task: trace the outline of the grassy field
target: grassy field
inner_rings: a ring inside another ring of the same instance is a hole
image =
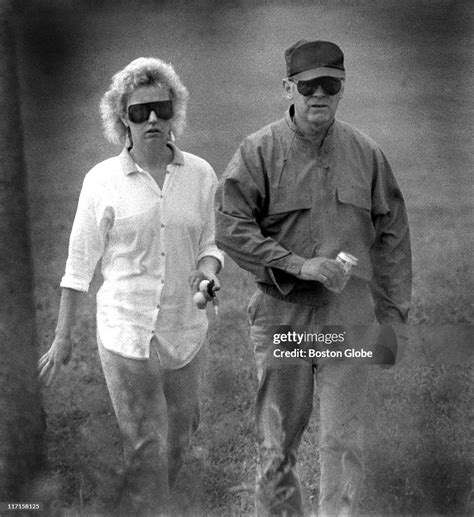
[[[361,510],[368,515],[466,515],[472,475],[472,446],[469,441],[472,368],[466,354],[456,355],[461,324],[472,324],[472,140],[472,88],[468,80],[472,72],[472,15],[465,1],[405,1],[191,2],[104,2],[99,9],[90,2],[30,1],[17,19],[25,141],[35,267],[39,350],[49,347],[55,326],[69,233],[83,176],[92,165],[119,151],[104,142],[97,105],[113,74],[138,55],[156,55],[172,62],[191,92],[188,127],[178,145],[209,160],[219,176],[244,135],[281,116],[286,105],[281,87],[284,48],[303,36],[337,41],[346,52],[348,80],[339,115],[379,141],[393,166],[406,199],[412,230],[414,261],[414,302],[410,323],[433,329],[450,324],[447,340],[435,339],[437,347],[454,351],[443,361],[432,361],[431,341],[414,339],[401,364],[390,370],[373,369],[366,411],[371,425],[367,433],[367,482]],[[203,396],[203,419],[177,489],[176,515],[251,515],[253,508],[252,488],[255,462],[253,408],[256,380],[245,315],[246,304],[254,288],[252,278],[229,260],[222,276],[221,310],[219,320],[210,314],[208,371]],[[91,515],[104,512],[116,493],[120,460],[119,436],[97,357],[95,338],[95,294],[101,279],[97,277],[81,308],[74,334],[75,356],[51,389],[44,390],[48,427],[47,433],[48,471],[31,489],[31,499],[43,500],[48,506],[48,514]],[[301,475],[309,511],[315,510],[318,493],[318,419],[316,410],[301,448]]]

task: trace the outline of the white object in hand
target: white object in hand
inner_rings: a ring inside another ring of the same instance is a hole
[[[200,292],[195,293],[193,297],[193,300],[198,309],[205,309],[206,306],[208,301],[204,293],[199,291]]]
[[[350,254],[345,252],[340,252],[336,258],[336,261],[340,262],[343,266],[345,273],[343,284],[337,288],[328,289],[338,294],[342,292],[346,285],[351,275],[352,269],[357,266],[358,262],[357,258]]]
[[[208,286],[210,282],[209,280],[202,280],[199,285],[199,291],[193,295],[193,300],[198,309],[205,309],[207,304],[211,299],[208,290]]]
[[[207,291],[208,286],[210,282],[209,280],[202,280],[199,285],[199,291],[203,292],[203,293]]]

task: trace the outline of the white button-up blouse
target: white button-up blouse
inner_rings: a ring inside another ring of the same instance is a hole
[[[170,144],[175,155],[168,167],[162,191],[147,171],[139,170],[126,149],[118,156],[104,161],[92,168],[85,177],[71,234],[65,273],[60,286],[87,292],[99,258],[104,281],[97,295],[97,327],[99,338],[106,349],[130,358],[145,359],[149,358],[151,338],[156,335],[161,363],[164,368],[175,369],[185,366],[197,354],[205,339],[208,325],[206,312],[195,307],[188,281],[189,275],[203,256],[211,256],[223,263],[223,254],[216,246],[214,240],[214,196],[217,184],[217,178],[211,166],[204,160]]]

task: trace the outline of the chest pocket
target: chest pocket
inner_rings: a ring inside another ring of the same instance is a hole
[[[281,214],[285,214],[291,212],[310,209],[311,207],[311,196],[310,192],[300,192],[302,191],[291,187],[283,187],[271,191],[271,197],[268,209],[268,216],[271,216]]]
[[[269,205],[266,213],[261,221],[261,228],[264,235],[273,237],[283,244],[288,246],[289,249],[293,249],[292,241],[295,237],[291,235],[297,234],[304,239],[309,236],[309,217],[312,201],[310,192],[302,192],[294,188],[284,187],[272,190]]]
[[[360,251],[353,251],[356,256],[362,257],[362,250],[370,248],[374,240],[375,232],[372,220],[372,206],[370,190],[357,186],[347,185],[336,189],[338,202],[337,211],[337,215],[334,220],[340,228],[344,228],[344,234],[349,243],[357,241],[361,247]]]
[[[371,211],[371,199],[370,192],[363,188],[356,186],[350,186],[337,187],[337,198],[340,203],[350,205],[357,208],[365,210],[369,212]]]

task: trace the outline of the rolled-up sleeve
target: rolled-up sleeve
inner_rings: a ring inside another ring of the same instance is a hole
[[[276,280],[274,268],[295,275],[299,274],[304,258],[294,254],[270,237],[264,236],[258,223],[258,219],[261,214],[265,197],[265,180],[262,167],[257,164],[250,164],[250,156],[245,157],[244,143],[231,160],[219,184],[216,196],[216,243],[222,249],[242,268],[252,273],[258,278],[265,278],[271,283],[275,284],[279,290],[288,292],[294,286],[294,281],[281,282]]]
[[[86,176],[83,184],[69,241],[68,258],[66,264],[65,273],[60,283],[61,287],[69,288],[80,291],[87,292],[94,273],[95,268],[103,252],[106,232],[106,211],[100,214],[100,208],[95,199],[98,187],[91,179],[90,176]]]
[[[224,254],[217,246],[215,240],[215,221],[214,200],[218,182],[213,170],[212,172],[211,179],[205,189],[204,196],[204,201],[202,204],[204,225],[199,240],[199,248],[197,262],[198,262],[204,257],[209,256],[213,257],[219,261],[222,268],[224,265]]]
[[[373,205],[372,218],[376,234],[374,244],[371,250],[371,260],[374,272],[371,289],[375,304],[375,310],[377,318],[380,323],[406,323],[411,302],[412,280],[412,269],[410,235],[407,215],[404,200],[390,166],[386,158],[380,150],[375,150],[372,192]]]

